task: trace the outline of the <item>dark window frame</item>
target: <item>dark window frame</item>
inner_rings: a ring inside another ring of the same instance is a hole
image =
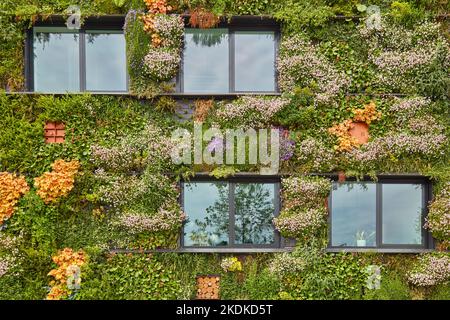
[[[376,187],[376,235],[375,246],[357,247],[359,246],[332,246],[332,196],[333,192],[331,191],[328,198],[329,215],[328,216],[328,244],[327,249],[331,251],[335,251],[339,250],[344,251],[379,251],[386,250],[392,252],[398,251],[398,252],[410,250],[426,250],[434,248],[434,241],[430,232],[423,227],[425,223],[428,212],[428,203],[432,198],[432,185],[425,177],[391,176],[379,176],[377,182],[366,178],[358,181],[355,179],[348,179],[344,182],[356,183],[373,182]],[[420,245],[406,244],[383,244],[382,239],[382,221],[383,217],[382,206],[382,184],[419,184],[423,185],[422,202],[421,228],[422,242]],[[337,177],[333,176],[334,184],[337,181]]]
[[[128,94],[129,90],[129,78],[127,58],[125,55],[126,88],[122,91],[112,90],[86,90],[86,31],[101,31],[119,33],[124,34],[123,27],[125,16],[119,15],[118,16],[87,17],[81,27],[73,32],[79,35],[79,91],[67,92],[70,93],[114,93]],[[34,28],[58,28],[65,27],[66,19],[61,16],[57,15],[51,16],[47,19],[38,19],[31,28],[26,30],[25,51],[25,79],[27,92],[35,92],[34,87]],[[41,92],[45,94],[61,94],[61,92]],[[69,33],[73,30],[67,29]]]
[[[278,77],[276,62],[279,50],[281,34],[279,25],[272,20],[268,19],[253,19],[242,17],[242,19],[232,19],[230,23],[223,21],[216,28],[224,28],[228,29],[228,76],[229,80],[228,91],[224,92],[204,92],[200,93],[196,92],[184,92],[184,46],[182,51],[179,71],[175,79],[176,87],[175,94],[185,95],[210,96],[233,95],[258,94],[265,95],[270,95],[279,94]],[[235,91],[235,32],[239,31],[267,31],[274,32],[274,91]],[[193,28],[188,25],[188,22],[185,18],[185,28]]]
[[[280,195],[281,181],[279,176],[237,176],[220,179],[216,179],[208,176],[199,176],[191,178],[190,180],[180,182],[180,204],[184,211],[184,201],[185,197],[184,192],[184,186],[186,183],[205,182],[227,182],[229,186],[229,194],[228,198],[229,208],[229,217],[228,244],[221,246],[184,246],[184,223],[181,229],[178,244],[182,250],[217,251],[229,251],[247,249],[250,251],[253,249],[283,249],[286,243],[285,238],[282,237],[278,230],[274,227],[274,243],[270,244],[235,244],[235,213],[234,190],[235,185],[241,183],[274,183],[274,217],[276,217],[280,214],[281,208],[281,199]]]

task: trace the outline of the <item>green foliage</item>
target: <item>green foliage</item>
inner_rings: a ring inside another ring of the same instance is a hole
[[[282,280],[282,287],[283,297],[287,295],[296,299],[354,299],[360,297],[364,285],[366,280],[366,274],[360,257],[348,253],[330,254],[325,253],[322,249],[313,245],[306,245],[298,248],[292,255],[304,261],[305,266],[303,270],[293,275],[287,275]]]
[[[232,166],[221,166],[216,168],[211,171],[210,175],[216,178],[216,179],[225,178],[231,176],[233,176],[238,170],[236,169]]]
[[[411,295],[407,281],[398,274],[391,271],[391,272],[382,273],[381,284],[381,288],[372,290],[366,289],[363,299],[372,300],[411,300]]]
[[[305,1],[285,0],[287,1],[278,2],[275,6],[273,16],[284,23],[284,31],[290,33],[297,32],[305,27],[317,27],[324,26],[325,24],[334,14],[330,7],[323,0]]]
[[[430,300],[450,300],[450,284],[441,284],[433,289],[433,290],[429,297]]]

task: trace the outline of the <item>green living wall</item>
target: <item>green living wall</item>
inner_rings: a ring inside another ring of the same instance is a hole
[[[220,297],[224,299],[450,299],[450,257],[447,251],[450,241],[450,143],[449,75],[448,2],[436,0],[400,1],[265,0],[209,1],[96,0],[92,1],[44,0],[5,0],[0,5],[0,248],[0,299],[190,299],[196,296],[196,275],[201,274],[221,274]],[[282,234],[297,239],[296,249],[289,253],[267,253],[234,256],[217,254],[163,253],[155,249],[177,249],[180,229],[186,218],[178,202],[180,193],[178,182],[200,172],[207,172],[216,177],[225,177],[240,172],[260,172],[257,165],[216,166],[212,165],[173,165],[169,154],[176,143],[169,138],[176,127],[193,131],[194,121],[222,128],[275,127],[283,129],[281,168],[283,209],[274,224]],[[420,174],[432,180],[434,199],[430,204],[426,226],[436,240],[436,252],[420,254],[327,253],[327,211],[323,203],[331,188],[329,179],[309,175],[344,172],[347,177],[375,177],[379,174]],[[207,99],[183,102],[192,112],[184,113],[179,101],[166,94],[174,90],[170,80],[179,70],[183,28],[182,13],[189,13],[208,27],[237,15],[260,15],[276,19],[280,23],[282,36],[277,63],[280,97],[246,96],[224,101]],[[78,3],[83,16],[126,13],[124,31],[126,37],[130,95],[67,94],[63,95],[25,94],[23,50],[26,30],[37,20],[56,14],[68,16],[67,7]],[[46,144],[43,135],[46,122],[64,122],[65,143]],[[363,121],[369,126],[370,140],[359,146],[347,133],[351,121]],[[371,14],[370,5],[377,5],[381,13],[380,25],[373,27],[366,23]],[[370,283],[381,279],[381,287],[375,290]],[[380,267],[380,274],[372,273],[373,265]]]

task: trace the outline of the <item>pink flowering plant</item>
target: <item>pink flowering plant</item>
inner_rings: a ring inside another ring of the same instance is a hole
[[[418,258],[417,263],[413,266],[412,270],[408,274],[408,280],[411,284],[422,287],[438,285],[439,284],[448,283],[450,280],[450,254],[446,253],[433,253],[429,254],[424,254]]]
[[[429,206],[429,212],[427,218],[426,226],[432,233],[435,238],[444,241],[450,241],[450,182],[447,182],[441,191],[436,195],[434,199]]]
[[[232,102],[221,104],[215,112],[214,119],[221,127],[262,128],[268,125],[277,112],[283,109],[289,102],[289,100],[282,98],[271,98],[255,96],[245,96]]]
[[[299,164],[299,168],[301,172],[328,172],[333,170],[334,166],[334,153],[332,149],[328,147],[320,140],[312,137],[309,137],[296,144],[297,145],[295,153]]]
[[[274,224],[283,236],[297,238],[301,235],[315,234],[325,223],[327,213],[325,209],[324,202],[331,189],[331,183],[328,179],[320,177],[295,177],[286,178],[282,180],[282,192],[283,208],[278,218],[274,218]]]
[[[179,191],[176,183],[162,172],[172,169],[172,164],[170,154],[173,147],[172,142],[159,127],[152,123],[148,123],[142,130],[128,134],[112,146],[104,146],[96,145],[92,146],[91,161],[95,168],[94,174],[97,184],[94,194],[90,196],[108,215],[108,223],[117,233],[114,243],[119,246],[135,247],[138,239],[145,242],[147,247],[154,247],[158,244],[163,244],[167,241],[175,241],[178,235],[178,230],[185,216],[178,203]]]
[[[158,47],[158,48],[151,47],[148,52],[148,53],[144,58],[144,65],[146,73],[153,78],[159,81],[169,80],[175,76],[178,70],[181,59],[179,51],[175,49],[167,49]]]
[[[148,52],[144,58],[144,64],[145,72],[152,78],[158,81],[163,81],[170,80],[176,76],[181,60],[181,48],[184,30],[184,23],[182,19],[179,15],[156,14],[152,20],[152,26],[153,34],[157,35],[160,42],[158,46],[149,46]]]
[[[294,36],[288,37],[281,42],[279,54],[277,59],[278,83],[281,90],[285,92],[292,92],[297,87],[308,87],[315,92],[315,97],[318,102],[327,103],[333,102],[333,99],[340,93],[345,91],[350,86],[350,79],[342,72],[336,69],[330,61],[320,52],[318,48],[307,39],[299,34]]]
[[[20,244],[22,240],[22,235],[17,236],[13,236],[4,234],[0,231],[0,278],[7,275],[14,276],[18,275],[22,271],[21,266],[23,262],[23,253],[19,250]]]
[[[117,221],[118,226],[125,229],[132,234],[136,234],[144,232],[157,232],[178,230],[186,217],[185,214],[180,207],[177,201],[167,201],[155,212],[149,216],[146,212],[140,212],[136,210],[130,210],[121,215]]]
[[[410,93],[426,93],[433,96],[448,95],[448,86],[445,73],[449,66],[450,50],[448,42],[439,30],[440,26],[438,23],[426,22],[419,24],[412,30],[384,20],[380,29],[369,29],[366,24],[362,24],[359,30],[368,47],[368,59],[373,65],[376,71],[373,85],[382,89],[387,89],[395,92]],[[427,76],[430,82],[426,83],[417,80]]]
[[[445,158],[449,143],[445,130],[445,126],[432,114],[433,105],[429,99],[421,97],[411,97],[413,98],[395,99],[393,103],[387,110],[392,129],[388,130],[381,135],[373,138],[369,142],[358,149],[354,149],[344,155],[348,163],[355,168],[365,171],[380,169],[380,167],[387,168],[384,170],[404,170],[408,163],[407,159],[414,157],[416,163],[410,163],[416,167],[419,162],[435,162]]]

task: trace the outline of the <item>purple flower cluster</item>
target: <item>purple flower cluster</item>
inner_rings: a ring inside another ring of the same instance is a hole
[[[295,151],[295,141],[289,138],[289,130],[283,129],[284,128],[279,128],[279,138],[280,154],[280,158],[282,161],[286,161],[290,160],[293,156]]]
[[[446,241],[450,241],[450,182],[448,182],[444,188],[436,195],[434,201],[430,204],[429,208],[429,212],[427,217],[427,221],[425,226],[432,232],[434,237],[441,240]]]
[[[220,122],[226,122],[236,120],[241,127],[251,127],[255,128],[262,127],[270,123],[271,118],[286,105],[289,103],[289,100],[282,98],[270,98],[251,96],[244,96],[244,97],[223,105],[216,111],[216,116]]]
[[[450,280],[450,255],[445,253],[440,254],[422,255],[419,259],[418,263],[413,271],[408,274],[408,278],[409,282],[417,286],[431,286],[439,284],[444,283]]]
[[[138,16],[138,14],[141,14],[142,12],[143,11],[132,9],[127,12],[127,13],[123,27],[123,29],[125,33],[129,32],[129,29],[128,29],[130,25],[131,24],[135,22]]]
[[[160,209],[152,216],[147,216],[140,213],[131,212],[127,213],[120,217],[118,223],[120,227],[127,229],[129,233],[136,234],[146,232],[156,232],[173,230],[180,227],[182,223],[187,217],[176,202],[167,202],[160,207]]]
[[[282,41],[280,49],[280,53],[277,59],[277,67],[279,76],[278,83],[281,90],[289,92],[297,86],[305,87],[314,84],[317,88],[318,93],[316,95],[317,100],[324,103],[329,102],[342,90],[346,88],[350,85],[350,81],[344,73],[337,70],[319,51],[314,45],[297,34]]]

